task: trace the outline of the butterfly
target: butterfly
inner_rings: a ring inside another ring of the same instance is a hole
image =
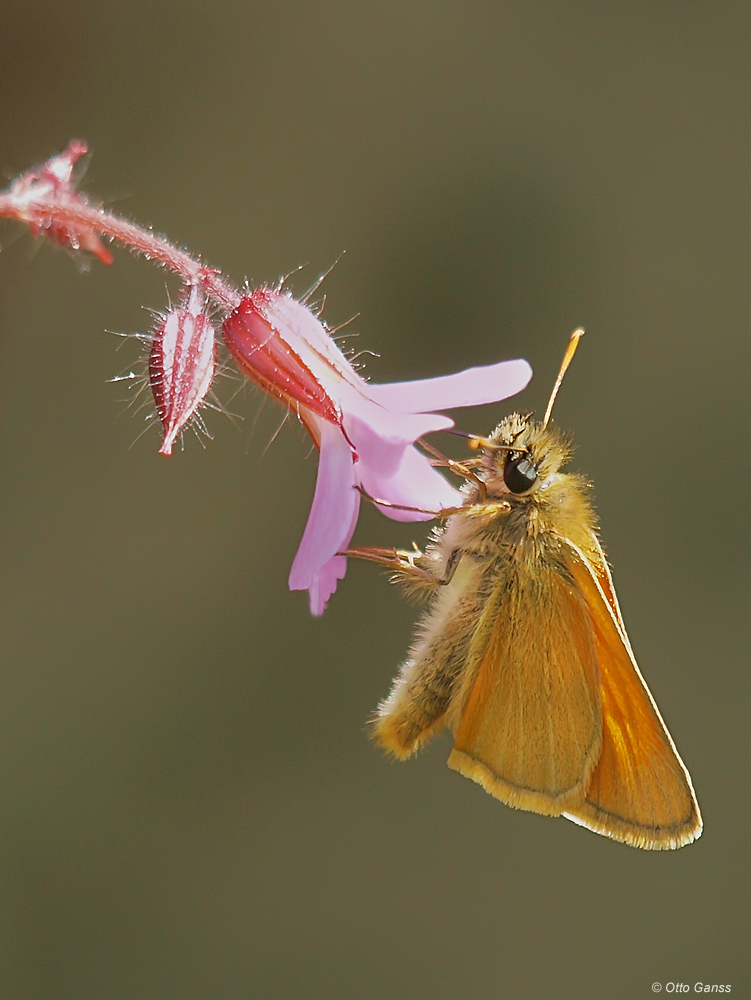
[[[549,422],[555,396],[583,330],[573,334],[543,421],[519,412],[506,417],[488,437],[471,439],[478,456],[464,464],[438,459],[465,477],[462,506],[441,513],[444,519],[424,552],[357,548],[348,552],[387,565],[413,595],[429,600],[408,657],[371,723],[374,740],[396,758],[408,759],[436,733],[448,727],[455,739],[447,764],[511,807],[566,818],[597,833],[642,849],[671,849],[690,843],[702,833],[702,822],[691,780],[637,665],[599,538],[587,480],[565,469],[573,451],[570,438]]]

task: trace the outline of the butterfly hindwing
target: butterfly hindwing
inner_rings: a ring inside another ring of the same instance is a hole
[[[527,571],[504,573],[484,613],[494,617],[489,629],[480,621],[477,634],[483,638],[480,648],[470,648],[470,675],[473,679],[455,729],[455,747],[448,761],[449,766],[477,782],[508,805],[551,815],[561,815],[573,802],[580,801],[600,754],[602,714],[598,689],[594,639],[586,605],[575,588],[551,566],[544,565]]]
[[[556,539],[561,559],[538,560],[533,569],[508,570],[488,603],[476,634],[482,639],[470,648],[469,683],[455,726],[455,745],[448,764],[509,805],[549,815],[561,815],[611,838],[647,849],[674,848],[694,840],[701,833],[701,820],[691,782],[634,660],[605,558],[593,534],[592,559],[566,538]]]

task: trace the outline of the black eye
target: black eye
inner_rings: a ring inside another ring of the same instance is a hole
[[[520,494],[526,492],[535,484],[538,474],[527,453],[522,453],[516,456],[510,456],[506,461],[503,472],[503,479],[508,489],[515,494]]]

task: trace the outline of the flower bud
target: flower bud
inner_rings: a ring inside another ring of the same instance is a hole
[[[307,424],[306,411],[330,423],[341,424],[341,415],[338,407],[323,384],[323,378],[332,370],[322,353],[315,353],[304,328],[312,325],[321,330],[320,338],[322,345],[328,338],[319,320],[304,306],[278,291],[262,288],[251,292],[225,320],[223,327],[224,339],[238,366],[249,379],[297,413]],[[314,428],[309,428],[316,438]]]
[[[75,164],[89,150],[84,142],[73,140],[64,152],[49,159],[40,167],[27,171],[15,180],[10,190],[17,207],[16,216],[26,222],[35,236],[44,234],[54,242],[67,249],[92,253],[104,264],[111,264],[113,260],[111,252],[105,247],[96,231],[91,227],[65,218],[65,207],[74,208],[87,205],[85,198],[76,191],[76,179],[73,175]],[[58,212],[52,214],[47,206],[51,199]]]
[[[206,315],[203,295],[197,287],[192,286],[187,296],[165,316],[156,332],[149,359],[149,378],[158,413],[164,427],[164,439],[159,454],[171,455],[174,442],[177,436],[194,416],[209,391],[214,375],[216,354],[214,329]]]

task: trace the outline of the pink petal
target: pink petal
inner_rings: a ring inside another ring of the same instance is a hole
[[[348,385],[342,385],[338,388],[337,399],[342,413],[370,425],[378,436],[397,442],[411,443],[423,434],[453,426],[453,421],[446,417],[438,414],[401,408],[393,408],[371,398],[370,391],[373,387],[363,381],[361,387],[356,389]]]
[[[532,369],[526,361],[518,359],[487,366],[471,368],[455,374],[423,380],[382,384],[368,384],[367,389],[368,395],[376,402],[387,409],[409,413],[417,413],[496,402],[520,391],[526,386],[532,376]]]
[[[319,616],[324,612],[327,602],[337,588],[338,581],[344,578],[347,568],[346,556],[335,555],[314,572],[309,588],[309,601],[312,614]],[[352,491],[355,495],[356,501],[350,526],[344,534],[340,547],[344,549],[349,543],[355,530],[359,514],[360,496],[353,486]]]
[[[393,476],[386,477],[379,475],[377,470],[362,463],[357,464],[356,469],[363,489],[373,498],[430,512],[461,505],[462,495],[449,484],[430,464],[427,458],[414,447],[409,446],[404,451],[400,465]],[[379,510],[391,519],[399,521],[420,521],[430,519],[434,514],[399,510],[379,505]]]
[[[343,427],[361,462],[383,477],[393,476],[400,467],[405,447],[425,434],[454,426],[452,420],[441,415],[429,414],[393,414],[370,403],[367,418],[345,412],[343,419]]]
[[[309,589],[309,598],[311,613],[319,617],[324,612],[327,602],[336,589],[339,580],[343,579],[346,574],[347,566],[346,557],[335,555],[317,570],[313,575]],[[349,528],[345,531],[340,545],[341,549],[345,548],[349,543],[355,530],[359,514],[360,500],[360,495],[352,486],[352,491],[355,495],[355,503],[351,522]]]
[[[359,508],[360,495],[354,487],[356,482],[351,448],[338,426],[321,420],[320,432],[321,436],[319,466],[314,498],[304,533],[290,572],[289,585],[291,590],[310,589],[311,609],[314,614],[322,613],[326,601],[336,587],[336,581],[344,576],[345,560],[335,554],[348,544],[354,530]]]
[[[335,556],[313,573],[309,587],[309,603],[311,614],[318,616],[322,615],[325,610],[328,601],[337,588],[338,582],[346,576],[347,564],[346,556]]]

